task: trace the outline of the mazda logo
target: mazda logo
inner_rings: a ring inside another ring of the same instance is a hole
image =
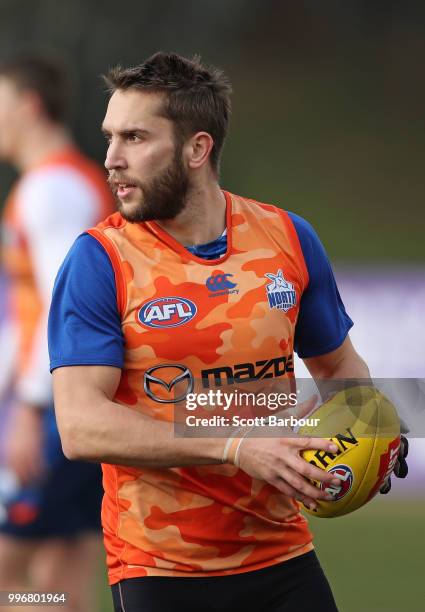
[[[163,403],[177,403],[185,399],[188,393],[192,393],[194,386],[194,381],[193,376],[189,368],[180,364],[164,364],[150,368],[144,373],[144,391],[150,398],[156,402]],[[163,387],[169,392],[180,383],[186,383],[186,390],[182,393],[172,399],[165,399],[156,396],[152,389],[152,386],[159,385]],[[171,379],[166,376],[167,370],[178,371],[180,372]],[[165,375],[166,380],[162,377]]]

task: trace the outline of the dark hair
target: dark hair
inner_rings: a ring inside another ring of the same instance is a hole
[[[205,131],[210,134],[214,142],[210,157],[211,165],[214,171],[218,174],[220,157],[228,127],[231,110],[231,86],[223,72],[216,68],[202,65],[199,55],[189,59],[173,53],[158,52],[138,66],[127,68],[119,66],[112,68],[107,75],[103,77],[111,94],[117,90],[126,90],[133,88],[142,91],[167,94],[161,114],[173,122],[177,139],[181,141],[198,131]]]
[[[18,89],[24,90],[33,91],[38,95],[42,103],[46,115],[52,120],[58,122],[64,121],[67,117],[68,103],[70,92],[68,77],[63,66],[53,60],[42,57],[19,56],[8,60],[0,65],[0,76],[10,79]]]

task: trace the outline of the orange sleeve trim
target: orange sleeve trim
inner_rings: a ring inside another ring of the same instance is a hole
[[[127,301],[127,289],[119,255],[115,247],[105,235],[100,230],[93,228],[88,230],[88,233],[97,240],[98,240],[105,249],[110,259],[114,272],[117,295],[117,304],[118,310],[122,318],[124,317]]]
[[[303,285],[303,292],[307,289],[309,282],[309,275],[307,267],[301,245],[297,232],[293,223],[287,212],[283,210],[279,209],[279,212],[283,218],[285,224],[288,230],[288,234],[295,251],[299,257],[300,265],[300,269],[302,277]]]

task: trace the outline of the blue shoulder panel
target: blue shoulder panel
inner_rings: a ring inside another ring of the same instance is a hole
[[[49,319],[49,346],[51,370],[61,366],[78,365],[108,365],[122,368],[124,359],[124,341],[121,329],[121,323],[117,305],[116,287],[114,273],[108,254],[100,243],[89,234],[81,234],[71,248],[58,273],[54,287]]]
[[[333,351],[343,343],[353,322],[347,314],[339,293],[331,266],[323,245],[311,225],[304,219],[293,213],[288,213],[296,229],[300,242],[309,275],[309,284],[301,299],[300,310],[295,332],[295,350],[301,358],[305,358],[317,356]]]

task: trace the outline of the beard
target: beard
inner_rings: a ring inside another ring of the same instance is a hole
[[[109,176],[108,181],[116,200],[118,210],[123,218],[132,223],[160,220],[171,220],[178,216],[184,209],[186,205],[186,198],[189,187],[188,174],[184,167],[181,152],[176,148],[173,159],[167,168],[148,182],[142,182],[116,172]],[[140,190],[141,195],[136,203],[132,205],[129,211],[117,196],[117,187],[116,182],[121,182],[133,185]]]

